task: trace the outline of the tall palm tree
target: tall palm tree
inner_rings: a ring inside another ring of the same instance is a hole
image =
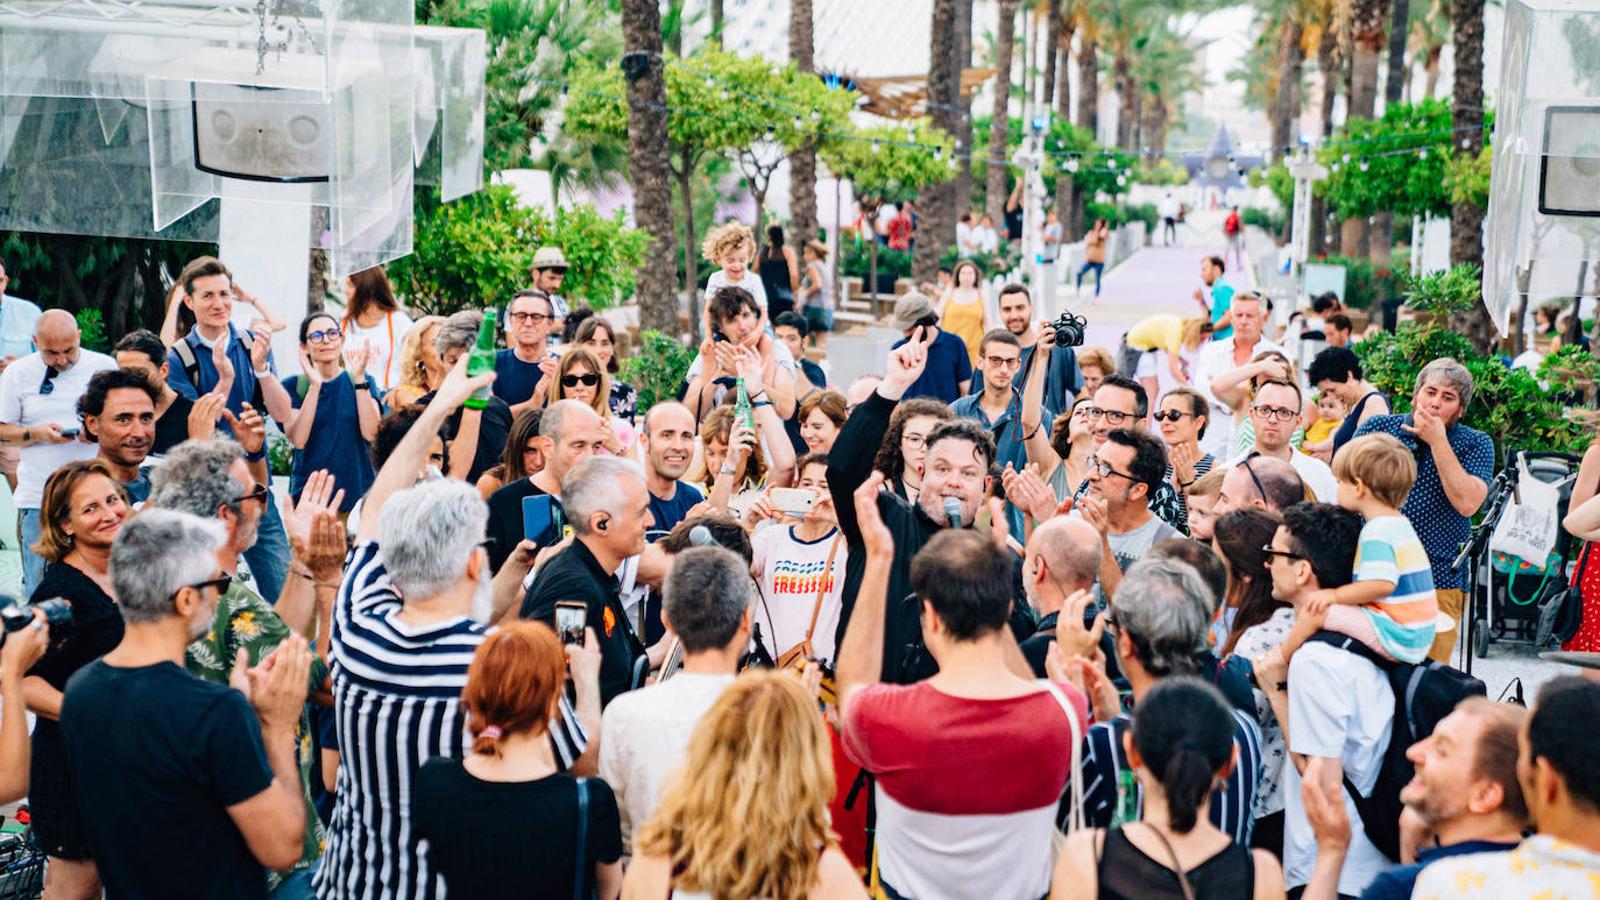
[[[816,195],[816,148],[808,144],[792,153],[789,158],[790,192],[790,228],[794,246],[801,247],[816,236],[818,229]],[[790,59],[801,74],[814,72],[814,32],[812,0],[790,0],[789,40]]]
[[[1391,0],[1392,11],[1388,53],[1388,69],[1385,95],[1386,103],[1391,105],[1401,102],[1410,70],[1405,61],[1410,13],[1410,0]]]
[[[1414,64],[1421,65],[1425,76],[1425,82],[1421,97],[1428,98],[1435,96],[1441,68],[1442,52],[1451,41],[1450,0],[1433,0],[1426,14],[1413,17],[1410,23],[1407,50]]]
[[[1389,16],[1389,0],[1354,0],[1350,11],[1349,30],[1351,54],[1349,118],[1376,118],[1379,59],[1387,44],[1386,32]],[[1375,247],[1372,232],[1365,216],[1344,219],[1341,229],[1341,253],[1346,256],[1364,257],[1371,253],[1376,261],[1386,263],[1388,258],[1387,229],[1380,229]]]
[[[985,211],[997,224],[1003,221],[1007,196],[1007,182],[1008,166],[1001,161],[1006,159],[1009,139],[1009,111],[1012,63],[1015,47],[1015,22],[1020,0],[999,0],[999,18],[995,50],[997,70],[994,87],[994,104],[991,116],[986,177]]]
[[[1462,156],[1476,156],[1483,147],[1484,96],[1483,87],[1484,0],[1451,0],[1455,61],[1452,116],[1455,145]],[[1482,209],[1469,200],[1453,204],[1451,226],[1451,262],[1457,264],[1467,263],[1483,265]],[[1480,351],[1487,351],[1494,342],[1495,329],[1487,310],[1480,302],[1471,312],[1456,315],[1453,326],[1466,334]]]
[[[959,41],[957,31],[957,0],[933,0],[927,104],[932,125],[953,132],[959,123],[961,67],[958,57]],[[934,280],[943,251],[954,242],[956,216],[952,183],[946,182],[921,191],[921,223],[913,260],[913,276],[916,281]]]
[[[1098,136],[1099,70],[1098,52],[1102,29],[1099,16],[1104,8],[1095,0],[1078,0],[1074,3],[1073,16],[1079,42],[1078,61],[1079,89],[1075,125],[1086,129],[1094,136]]]
[[[1165,152],[1167,129],[1177,103],[1182,97],[1203,87],[1203,81],[1196,69],[1197,54],[1188,34],[1179,32],[1163,21],[1154,28],[1135,60],[1134,69],[1137,82],[1142,92],[1138,143],[1148,149],[1152,160]]]
[[[956,176],[951,185],[953,215],[959,217],[960,213],[971,209],[973,191],[972,158],[974,145],[972,95],[958,87],[956,96],[956,112],[955,127],[952,133],[955,143],[957,162]],[[956,0],[954,25],[956,29],[954,48],[956,59],[958,86],[964,71],[971,66],[973,50],[973,0]]]
[[[1054,98],[1057,119],[1062,122],[1071,122],[1073,110],[1068,65],[1076,22],[1076,10],[1064,8],[1074,0],[1062,0],[1055,8],[1058,20],[1052,36],[1055,49],[1052,55],[1059,57]],[[1054,201],[1058,218],[1064,229],[1071,229],[1073,195],[1077,188],[1069,178],[1058,178]]]
[[[1062,0],[1045,0],[1046,12],[1046,37],[1040,48],[1043,58],[1043,93],[1040,108],[1046,111],[1053,106],[1057,84],[1058,61],[1063,51],[1060,49],[1059,36],[1063,28]]]
[[[644,262],[636,276],[642,327],[673,335],[678,334],[675,237],[672,219],[669,174],[666,97],[662,52],[661,14],[657,0],[621,0],[626,70],[632,74],[628,82],[628,132],[630,180],[634,190],[634,215],[637,225],[650,235]]]

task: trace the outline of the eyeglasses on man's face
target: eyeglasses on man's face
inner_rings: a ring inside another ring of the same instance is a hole
[[[1281,557],[1290,560],[1305,560],[1306,557],[1292,551],[1274,548],[1269,544],[1264,546],[1260,549],[1269,556],[1264,565],[1269,567],[1275,558]]]
[[[1130,474],[1116,470],[1112,464],[1091,456],[1087,463],[1089,471],[1097,473],[1100,477],[1119,476],[1130,481],[1136,481],[1135,477]]]
[[[1263,419],[1272,421],[1287,422],[1294,420],[1300,415],[1299,411],[1286,408],[1263,405],[1252,406],[1252,412]]]
[[[231,574],[224,572],[217,577],[185,586],[195,590],[203,595],[206,588],[214,588],[219,595],[223,594],[230,588],[233,578]],[[175,600],[183,588],[181,588],[169,597],[169,602]]]
[[[987,367],[999,369],[1010,369],[1020,367],[1021,363],[1020,357],[1007,357],[987,356],[982,358]]]
[[[542,313],[530,311],[510,311],[507,317],[513,324],[539,324],[553,319],[553,316]]]
[[[265,503],[269,494],[269,489],[265,484],[255,483],[251,490],[235,499],[235,503],[242,503],[248,501],[258,501]]]
[[[1087,415],[1090,420],[1103,419],[1110,425],[1117,426],[1133,417],[1130,413],[1093,407],[1089,407]]]

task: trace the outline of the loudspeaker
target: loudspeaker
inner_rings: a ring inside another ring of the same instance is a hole
[[[281,183],[314,183],[330,181],[331,127],[328,104],[314,91],[197,81],[192,84],[191,104],[193,123],[195,167],[202,171],[232,178]]]
[[[1552,106],[1546,110],[1543,147],[1540,168],[1538,210],[1541,214],[1600,218],[1600,107],[1568,106]]]

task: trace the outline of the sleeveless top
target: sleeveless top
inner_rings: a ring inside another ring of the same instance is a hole
[[[1362,412],[1365,406],[1372,397],[1376,396],[1387,400],[1381,392],[1374,390],[1364,395],[1346,417],[1334,437],[1333,453],[1336,454],[1340,448],[1354,438]]]
[[[1107,831],[1096,853],[1098,896],[1110,900],[1185,900],[1179,876],[1166,863],[1152,858],[1126,838],[1121,827]],[[1253,860],[1249,850],[1231,842],[1226,848],[1184,873],[1193,891],[1195,900],[1235,900],[1252,897],[1254,882]]]
[[[983,330],[984,301],[980,293],[971,302],[962,303],[953,298],[946,304],[944,312],[939,323],[939,327],[961,338],[965,344],[971,363],[976,367]]]
[[[786,302],[792,305],[794,300],[788,263],[780,247],[763,249],[759,259],[759,276],[770,302],[776,300],[781,305]],[[778,250],[775,257],[769,252],[774,249]]]

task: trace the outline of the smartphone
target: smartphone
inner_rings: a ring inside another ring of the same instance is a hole
[[[816,492],[808,489],[786,488],[773,488],[770,494],[770,504],[774,511],[796,517],[804,517],[811,512],[817,500]]]
[[[559,539],[560,528],[558,523],[559,509],[551,495],[541,494],[523,498],[522,508],[524,529],[523,538],[545,546],[556,543]]]
[[[587,615],[586,603],[575,601],[558,601],[555,605],[555,629],[562,644],[583,644]]]
[[[61,429],[60,433],[63,437],[70,438],[76,438],[80,433],[80,428],[76,427],[70,427]]]
[[[713,330],[712,337],[713,342],[726,342],[729,340],[727,336],[719,330]]]

